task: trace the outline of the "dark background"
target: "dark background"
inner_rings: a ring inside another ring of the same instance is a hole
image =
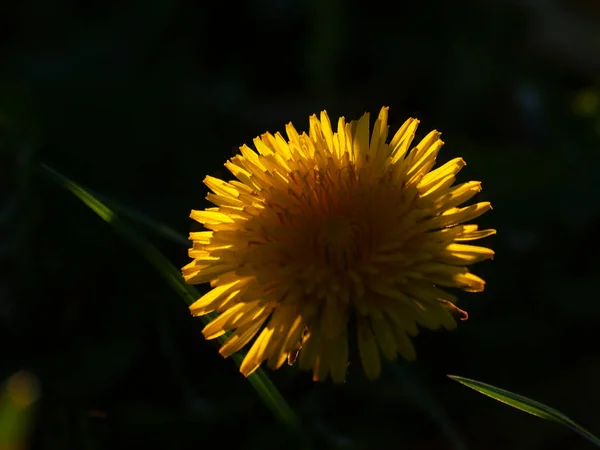
[[[600,210],[598,173],[600,151],[600,4],[594,0],[485,0],[383,3],[334,0],[253,0],[240,3],[160,0],[126,1],[25,0],[0,6],[0,376],[27,368],[39,377],[43,391],[31,446],[42,449],[183,448],[293,448],[298,441],[277,422],[232,362],[219,357],[216,343],[203,341],[200,321],[191,318],[184,303],[137,252],[80,201],[38,174],[41,161],[88,187],[132,207],[186,235],[190,228],[189,210],[206,207],[204,175],[227,176],[223,164],[241,144],[266,131],[280,131],[291,120],[299,130],[307,129],[309,115],[327,108],[330,116],[356,119],[366,110],[376,115],[382,105],[390,106],[390,126],[395,131],[409,115],[421,118],[421,135],[434,128],[442,131],[445,144],[440,160],[463,156],[468,164],[463,177],[484,181],[480,200],[490,200],[495,208],[477,222],[499,232],[485,243],[496,249],[496,259],[474,268],[488,283],[484,294],[461,294],[461,305],[471,317],[454,332],[424,332],[416,339],[417,363],[387,365],[381,380],[369,383],[359,371],[352,371],[345,386],[311,382],[310,375],[288,367],[269,374],[302,419],[304,431],[316,448],[365,449],[592,449],[592,445],[562,427],[518,412],[448,380],[445,374],[457,374],[501,386],[554,406],[596,434],[600,433],[600,378],[598,266]],[[179,267],[188,261],[186,249],[149,234],[155,244]]]

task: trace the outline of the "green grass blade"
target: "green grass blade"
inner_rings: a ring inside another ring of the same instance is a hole
[[[129,207],[123,205],[119,202],[97,193],[87,188],[87,192],[116,213],[124,217],[126,217],[144,226],[158,235],[176,244],[182,245],[186,248],[190,246],[190,240],[185,236],[180,234],[171,228],[151,218],[144,214]]]
[[[557,410],[539,402],[497,387],[478,381],[458,376],[448,375],[448,377],[478,392],[510,406],[535,416],[561,424],[569,428],[598,446],[600,446],[600,439],[599,439]]]
[[[116,212],[101,201],[80,185],[46,165],[42,164],[43,172],[53,180],[76,196],[99,216],[113,227],[148,260],[174,290],[181,296],[188,306],[202,296],[194,287],[185,283],[179,270],[158,250],[149,242],[119,217]],[[260,368],[247,378],[266,405],[270,408],[281,421],[294,428],[299,427],[299,421],[295,413],[263,370]],[[234,362],[239,366],[243,358],[243,354],[236,354],[233,358]],[[209,315],[200,317],[207,324],[214,316]],[[224,341],[227,336],[222,336],[219,340]]]
[[[26,448],[26,443],[31,428],[35,404],[39,395],[39,388],[37,380],[29,373],[22,371],[9,377],[2,387],[0,397],[0,449],[9,450],[15,450]]]

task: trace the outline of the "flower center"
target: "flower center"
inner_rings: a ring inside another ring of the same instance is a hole
[[[363,228],[359,222],[350,218],[341,216],[326,216],[320,226],[316,241],[317,248],[317,252],[328,266],[330,265],[337,269],[346,269],[351,265],[361,259],[362,254],[361,241],[361,236]]]

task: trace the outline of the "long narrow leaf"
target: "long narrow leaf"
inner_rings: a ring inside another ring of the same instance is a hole
[[[185,283],[180,272],[162,253],[118,216],[114,210],[110,208],[95,197],[87,190],[80,185],[46,165],[42,164],[43,171],[53,180],[76,196],[106,222],[110,224],[149,261],[189,306],[201,296],[195,288]],[[275,413],[279,420],[294,428],[299,426],[298,418],[281,394],[263,370],[259,369],[247,378],[268,407]],[[238,366],[242,363],[243,355],[235,354],[233,359]],[[200,318],[206,323],[212,319],[211,314]],[[222,340],[226,339],[223,335]]]
[[[144,226],[158,235],[176,244],[188,247],[190,243],[188,238],[178,233],[171,228],[137,211],[103,195],[97,193],[87,188],[87,192],[116,213],[125,217],[127,217]]]
[[[600,440],[596,437],[563,414],[555,409],[536,401],[500,388],[478,381],[458,376],[448,375],[448,377],[478,392],[510,406],[535,416],[561,424],[569,428],[587,439],[598,446],[600,446]]]

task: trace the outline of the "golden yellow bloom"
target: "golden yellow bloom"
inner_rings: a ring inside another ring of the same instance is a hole
[[[287,139],[280,134],[265,134],[253,141],[257,152],[243,145],[240,153],[225,164],[237,180],[227,182],[208,176],[204,182],[212,191],[206,198],[217,206],[190,215],[210,231],[190,232],[193,248],[188,252],[193,261],[182,269],[186,282],[193,284],[210,282],[212,289],[189,308],[195,316],[215,311],[220,315],[202,330],[208,340],[233,331],[219,351],[225,358],[241,349],[258,334],[240,368],[247,377],[265,361],[274,369],[299,355],[300,368],[313,370],[315,381],[331,377],[336,383],[345,381],[349,349],[348,325],[356,326],[357,349],[366,375],[373,380],[380,374],[380,353],[391,361],[399,355],[410,361],[416,356],[409,336],[416,336],[419,325],[432,329],[457,327],[452,313],[467,314],[453,305],[457,298],[439,287],[450,287],[475,292],[484,290],[485,281],[469,272],[467,265],[493,257],[493,250],[463,243],[495,234],[495,230],[478,230],[477,225],[462,225],[492,208],[487,201],[459,208],[482,189],[478,181],[453,186],[455,176],[466,163],[459,157],[431,171],[443,142],[435,130],[409,151],[419,121],[409,118],[388,143],[388,108],[382,108],[371,134],[369,130],[369,114],[347,124],[341,117],[335,133],[326,112],[310,117],[310,133],[299,134],[291,123],[286,126]]]

